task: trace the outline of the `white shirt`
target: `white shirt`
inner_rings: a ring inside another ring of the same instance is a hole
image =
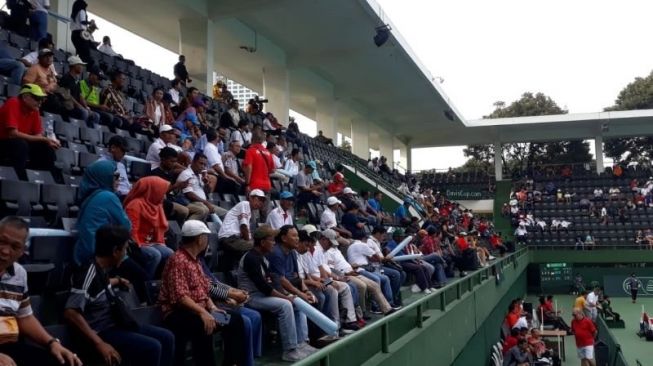
[[[273,162],[276,170],[282,168],[282,165],[280,160],[278,156],[274,154],[270,154],[272,155]]]
[[[170,95],[172,100],[174,103],[174,104],[178,105],[180,101],[180,95],[179,91],[174,88],[172,88],[168,90],[168,94]]]
[[[189,185],[181,191],[184,193],[194,192],[200,199],[206,200],[206,194],[204,190],[204,183],[199,175],[194,173],[190,167],[180,173],[177,179],[177,182],[184,182],[190,179]]]
[[[104,54],[111,56],[119,56],[119,54],[115,52],[111,46],[107,44],[103,44],[98,47],[98,51]]]
[[[586,299],[587,301],[588,308],[595,308],[597,304],[598,300],[598,295],[593,291],[588,294]]]
[[[347,252],[347,256],[350,264],[354,266],[365,266],[369,264],[368,258],[375,254],[374,250],[367,245],[367,244],[360,241],[356,240],[348,247]]]
[[[221,155],[219,153],[217,145],[209,141],[204,148],[203,152],[207,158],[208,166],[212,168],[217,164],[221,170],[224,171],[224,167]]]
[[[319,265],[315,260],[314,256],[308,250],[307,252],[298,256],[299,275],[303,280],[309,276],[320,277]]]
[[[252,135],[251,132],[236,130],[231,133],[230,141],[236,141],[240,142],[241,146],[244,146],[250,144]]]
[[[571,224],[571,222],[565,220],[561,220],[563,221],[560,221],[560,226],[563,228],[568,228]]]
[[[611,195],[615,195],[620,193],[620,190],[617,188],[610,188],[609,190],[609,194]]]
[[[266,117],[263,121],[263,130],[267,131],[269,130],[273,130],[275,129],[272,125],[271,121],[267,118]]]
[[[595,197],[601,197],[603,195],[603,191],[600,189],[595,189],[594,192],[593,191]]]
[[[151,169],[157,169],[160,165],[160,159],[159,154],[161,149],[165,147],[170,147],[174,149],[179,153],[183,151],[181,147],[173,144],[168,144],[164,143],[162,139],[158,137],[152,144],[149,148],[145,159],[151,163]]]
[[[377,239],[372,236],[369,236],[366,243],[374,252],[376,254],[380,257],[383,258],[384,256],[381,250],[381,245],[377,240]]]
[[[87,26],[81,23],[84,21],[87,21],[87,14],[85,10],[80,10],[77,14],[75,18],[70,22],[70,29],[71,31],[82,30],[86,30]]]
[[[223,154],[222,155],[223,164],[225,171],[228,171],[236,175],[238,175],[239,172],[237,159],[233,154],[231,151],[228,151]]]
[[[607,216],[607,211],[606,207],[602,207],[601,210],[600,214],[601,216],[602,217]]]
[[[320,219],[320,225],[323,230],[325,229],[329,229],[337,226],[336,214],[331,209],[327,207],[323,212]]]
[[[131,183],[129,182],[129,178],[127,172],[126,167],[122,161],[116,161],[110,156],[106,156],[102,155],[98,160],[99,161],[106,160],[115,162],[120,176],[118,184],[116,191],[119,195],[124,196],[128,194],[131,189]]]
[[[328,265],[328,262],[323,249],[319,243],[316,243],[314,252],[312,253],[313,260],[316,264],[318,266],[330,274],[332,272],[331,271]]]
[[[50,0],[32,0],[28,1],[33,5],[34,9],[34,11],[48,12],[48,8],[50,7]]]
[[[527,235],[527,231],[525,227],[521,226],[519,226],[515,231],[515,235],[520,236],[522,236]]]
[[[324,253],[328,267],[334,269],[344,275],[345,274],[353,271],[352,266],[347,262],[342,254],[338,248],[332,247]]]
[[[226,214],[218,234],[218,238],[224,238],[232,236],[240,236],[240,229],[241,225],[245,225],[249,229],[250,224],[251,212],[249,201],[241,201],[230,210]]]
[[[298,162],[297,162],[292,159],[287,159],[284,165],[284,170],[291,176],[295,176],[298,174],[299,170],[299,166]]]
[[[275,230],[280,228],[285,225],[293,225],[293,220],[291,212],[285,212],[282,207],[278,207],[269,212],[268,217],[267,216],[266,224],[270,225]],[[284,214],[286,215],[284,219]]]

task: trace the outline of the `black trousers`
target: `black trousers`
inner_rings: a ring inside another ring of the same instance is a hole
[[[8,343],[0,345],[0,353],[7,355],[12,358],[17,365],[37,365],[52,366],[59,365],[58,361],[51,355],[49,351],[44,348],[28,344],[22,340],[15,343]]]
[[[27,180],[26,169],[44,170],[53,171],[56,158],[55,151],[45,143],[41,142],[31,142],[21,139],[4,139],[0,141],[0,159],[14,168],[18,176],[22,180]]]
[[[90,50],[91,48],[91,43],[87,40],[83,39],[81,35],[82,30],[76,30],[71,32],[71,40],[75,48],[77,53],[82,60],[87,63],[87,68],[92,66],[94,64],[94,60],[91,56]]]
[[[638,292],[638,289],[632,289],[630,291],[631,293],[631,297],[633,301],[636,301]]]

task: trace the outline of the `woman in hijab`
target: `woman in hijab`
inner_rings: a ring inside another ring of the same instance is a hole
[[[115,161],[104,160],[95,162],[86,168],[81,182],[79,191],[80,209],[77,222],[78,240],[74,249],[74,261],[78,266],[82,266],[95,259],[95,237],[97,229],[106,224],[118,225],[130,230],[132,226],[115,191],[120,177]],[[142,300],[146,299],[145,282],[146,275],[140,265],[131,258],[126,258],[120,265],[115,274],[126,278],[132,283],[137,293]]]
[[[168,258],[175,252],[165,245],[165,233],[168,228],[168,224],[163,207],[163,201],[170,185],[168,181],[156,176],[143,177],[136,182],[125,199],[124,204],[125,210],[132,225],[131,229],[132,237],[140,247],[144,257],[144,266],[148,279],[154,279],[157,268],[162,267]]]

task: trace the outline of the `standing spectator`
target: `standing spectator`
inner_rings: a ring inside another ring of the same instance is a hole
[[[30,3],[32,4],[33,8],[30,14],[30,36],[32,40],[37,41],[41,40],[47,36],[48,16],[48,11],[50,8],[50,0],[32,0]]]
[[[274,169],[274,164],[270,153],[262,144],[265,140],[265,134],[258,130],[252,137],[252,143],[247,150],[245,154],[245,158],[242,165],[246,183],[246,192],[259,189],[267,195],[271,189],[271,184],[269,176]],[[264,212],[265,216],[269,210],[265,207]]]
[[[25,254],[26,243],[29,236],[29,228],[28,223],[19,217],[7,216],[0,220],[0,252],[2,256],[0,263],[0,284],[4,290],[0,294],[4,327],[3,332],[3,341],[0,345],[0,362],[4,365],[39,365],[49,366],[60,365],[81,366],[82,363],[77,356],[62,346],[58,339],[47,333],[32,311],[29,294],[27,272],[17,261]],[[13,325],[13,329],[6,327]],[[28,344],[27,339],[33,342]]]
[[[181,172],[177,178],[177,182],[184,182],[189,181],[189,185],[182,189],[185,198],[189,203],[187,204],[190,214],[189,219],[204,220],[211,214],[216,214],[223,217],[227,211],[223,208],[215,205],[209,201],[207,195],[210,191],[209,181],[207,167],[207,157],[203,154],[197,152],[194,156],[190,167]]]
[[[105,225],[96,231],[96,244],[94,261],[80,268],[73,276],[71,293],[65,305],[64,317],[86,341],[94,346],[95,350],[108,365],[121,363],[125,360],[135,365],[160,366],[168,366],[174,353],[174,335],[166,329],[150,325],[138,325],[130,315],[128,319],[126,314],[111,315],[114,310],[111,304],[118,295],[113,291],[115,287],[130,285],[127,281],[118,277],[111,277],[111,270],[119,266],[126,256],[130,233],[124,227]]]
[[[72,7],[70,27],[71,33],[71,40],[76,50],[77,55],[85,62],[91,66],[94,62],[90,54],[91,44],[88,39],[84,38],[83,32],[87,32],[87,28],[91,24],[88,19],[87,8],[88,4],[83,0],[75,0]]]
[[[29,17],[30,12],[33,8],[33,6],[29,0],[8,0],[6,2],[7,8],[11,11],[7,20],[6,28],[22,36],[28,36],[29,30],[27,24],[27,20]]]
[[[169,125],[162,125],[159,129],[159,138],[156,139],[149,148],[146,156],[146,160],[150,162],[152,169],[156,169],[160,164],[160,160],[159,153],[164,147],[168,147],[173,149],[179,153],[182,153],[182,148],[176,144],[178,137],[173,127]]]
[[[250,294],[250,299],[246,306],[259,311],[271,312],[278,319],[279,329],[283,352],[282,357],[283,361],[296,362],[315,352],[306,342],[308,335],[306,316],[291,304],[295,297],[280,291],[273,286],[272,274],[265,256],[272,252],[275,245],[275,238],[278,232],[266,224],[256,229],[253,236],[253,248],[245,254],[239,265],[238,276],[238,281],[241,288]]]
[[[26,67],[22,62],[17,60],[11,56],[5,44],[0,44],[0,72],[4,75],[9,76],[9,81],[14,84],[19,85],[21,84],[23,75],[25,72]]]
[[[54,151],[60,147],[60,143],[54,136],[53,130],[51,136],[43,136],[43,129],[39,109],[42,102],[46,95],[38,85],[28,84],[23,86],[18,97],[10,97],[0,109],[0,159],[13,166],[19,178],[27,181],[26,168],[30,168],[38,170],[53,170],[56,157]]]
[[[182,240],[180,248],[168,261],[163,271],[161,289],[159,300],[163,313],[164,325],[175,334],[175,346],[174,365],[185,365],[187,342],[192,344],[193,361],[196,366],[216,366],[212,334],[221,326],[225,333],[223,337],[224,345],[223,365],[243,365],[247,357],[244,347],[244,327],[242,318],[234,317],[225,325],[217,321],[225,311],[217,307],[209,297],[210,281],[204,274],[200,258],[207,250],[210,231],[203,222],[195,220],[187,220],[182,227]]]
[[[66,111],[65,115],[86,121],[87,126],[92,129],[100,120],[100,115],[90,109],[85,100],[81,95],[80,81],[86,64],[77,56],[71,56],[68,58],[69,72],[62,76],[59,82],[60,87],[58,90],[58,94],[65,98],[64,106],[66,106]],[[68,92],[62,93],[62,89]],[[72,109],[67,108],[72,106]]]
[[[164,266],[168,258],[174,253],[172,249],[166,246],[165,239],[165,234],[168,229],[168,222],[165,215],[163,203],[170,185],[168,181],[156,176],[144,177],[137,181],[124,201],[125,211],[132,225],[131,231],[132,237],[140,247],[144,257],[144,268],[149,279],[154,279],[157,269]]]
[[[40,49],[38,56],[38,63],[35,64],[29,67],[23,77],[23,84],[35,84],[41,87],[46,94],[50,95],[55,91],[58,85],[56,77],[51,66],[53,63],[54,53],[49,49]]]
[[[178,59],[179,61],[178,63],[174,65],[174,75],[176,79],[181,81],[184,85],[187,83],[192,83],[192,81],[189,76],[189,74],[185,65],[186,60],[184,55],[180,55]]]
[[[126,154],[127,147],[127,143],[124,137],[118,135],[114,135],[109,139],[107,153],[101,156],[99,160],[106,160],[113,161],[116,165],[116,172],[118,175],[117,185],[115,191],[121,200],[131,191],[131,185],[125,164],[123,160]]]
[[[238,203],[230,210],[226,214],[218,234],[219,241],[219,245],[225,252],[222,263],[227,270],[231,270],[242,256],[242,254],[252,248],[252,243],[250,226],[250,222],[252,215],[252,210],[258,210],[265,204],[266,198],[264,193],[258,189],[254,189],[249,194],[249,200]]]
[[[571,328],[574,334],[578,356],[581,361],[581,366],[595,366],[596,364],[594,357],[594,340],[597,334],[597,330],[593,322],[583,314],[582,309],[573,309],[573,319],[571,323]]]
[[[594,322],[595,322],[598,315],[598,311],[597,306],[599,305],[600,289],[597,285],[587,296],[585,306],[586,315]]]
[[[627,281],[627,287],[629,290],[631,294],[632,303],[636,303],[638,293],[638,289],[642,286],[641,283],[634,273],[631,273],[631,274]]]
[[[278,207],[270,211],[267,217],[266,224],[270,225],[273,229],[277,230],[281,228],[282,226],[293,225],[293,214],[291,210],[294,204],[294,198],[293,194],[287,191],[280,192],[280,202]]]

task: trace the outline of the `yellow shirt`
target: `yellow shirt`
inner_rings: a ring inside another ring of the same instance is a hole
[[[584,297],[582,296],[580,296],[575,299],[574,309],[578,309],[583,310],[585,306],[586,301]]]

